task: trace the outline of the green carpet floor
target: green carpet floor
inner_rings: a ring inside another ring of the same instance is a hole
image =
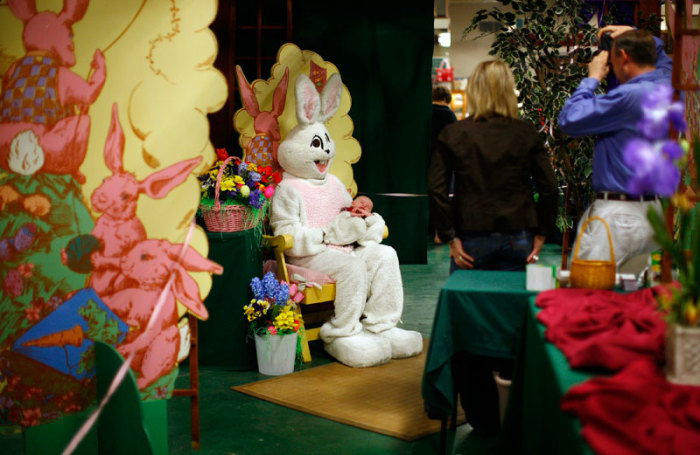
[[[201,450],[192,450],[190,442],[190,423],[189,398],[177,397],[168,402],[169,454],[229,455],[270,454],[331,454],[335,455],[366,454],[431,454],[439,452],[439,433],[413,442],[408,442],[335,422],[289,409],[231,390],[232,386],[268,378],[254,371],[233,371],[204,366],[200,371],[201,417]],[[430,336],[435,308],[440,288],[448,277],[449,250],[447,245],[428,245],[428,263],[424,265],[401,265],[405,296],[405,304],[401,327],[421,332],[424,337]],[[477,441],[466,436],[469,431],[462,426],[457,432],[448,432],[448,453],[472,454],[491,453],[489,441]],[[0,454],[22,454],[22,434],[6,430],[0,436]],[[309,368],[333,361],[324,352],[319,341],[310,343],[314,361],[303,368]],[[541,263],[560,265],[560,247],[548,244],[541,255]],[[189,382],[188,365],[182,363],[176,387],[186,387]]]

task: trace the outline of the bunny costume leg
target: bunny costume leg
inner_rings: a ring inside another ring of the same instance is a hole
[[[321,327],[320,336],[324,342],[326,351],[340,362],[352,367],[366,367],[378,365],[388,362],[392,356],[391,344],[383,338],[364,332],[360,318],[364,311],[368,286],[366,265],[363,259],[351,254],[330,249],[315,255],[290,259],[290,263],[304,267],[323,271],[336,281],[336,294],[333,317]]]
[[[379,244],[373,244],[355,249],[356,255],[363,259],[366,267],[368,283],[368,299],[365,305],[362,323],[366,332],[377,335],[389,341],[392,349],[392,358],[405,358],[420,354],[423,346],[421,333],[414,331],[404,330],[396,327],[403,310],[403,288],[397,255],[394,249],[388,246]]]

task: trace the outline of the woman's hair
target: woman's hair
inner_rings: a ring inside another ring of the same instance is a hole
[[[479,63],[472,73],[468,81],[467,89],[468,111],[472,119],[489,118],[497,114],[507,118],[518,118],[517,97],[515,93],[515,84],[513,75],[507,64],[499,60],[491,60]]]

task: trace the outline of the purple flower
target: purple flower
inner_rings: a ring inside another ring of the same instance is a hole
[[[266,199],[265,198],[261,191],[256,189],[250,192],[249,201],[251,206],[257,209],[261,209],[264,204]]]
[[[654,89],[646,93],[642,98],[641,104],[643,116],[638,125],[638,129],[641,134],[648,139],[660,139],[668,136],[669,128],[669,120],[673,123],[674,128],[678,131],[684,131],[687,127],[684,117],[684,109],[682,103],[678,102],[672,102],[673,90],[671,86],[667,85],[657,85]]]
[[[238,165],[237,173],[240,175],[243,175],[248,169],[247,163],[243,162]]]
[[[251,172],[249,176],[249,178],[252,182],[256,183],[260,182],[261,178],[261,176],[259,173],[255,172]],[[252,184],[251,186],[253,186]]]
[[[641,139],[632,139],[625,147],[623,154],[624,163],[631,169],[632,174],[627,183],[627,191],[632,195],[655,194],[666,197],[674,194],[680,181],[680,173],[673,161],[673,156],[677,153],[672,141],[668,141],[652,143]]]

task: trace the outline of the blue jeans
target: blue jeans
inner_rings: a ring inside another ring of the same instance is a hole
[[[460,236],[464,251],[474,258],[474,269],[482,270],[525,271],[526,259],[532,250],[533,242],[533,234],[527,230],[522,230],[514,233],[467,233]],[[460,269],[451,257],[450,262],[450,273]]]

